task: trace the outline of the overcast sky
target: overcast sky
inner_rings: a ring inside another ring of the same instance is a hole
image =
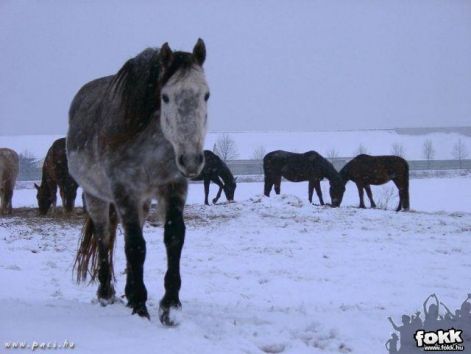
[[[62,134],[66,132],[68,107],[76,91],[89,80],[116,72],[125,61],[149,46],[159,47],[167,40],[172,48],[190,51],[199,36],[205,40],[207,48],[206,71],[211,91],[210,108],[210,131],[264,130],[323,130],[433,126],[471,126],[471,1],[398,0],[358,1],[345,0],[307,1],[151,1],[147,2],[39,1],[0,0],[0,134]]]

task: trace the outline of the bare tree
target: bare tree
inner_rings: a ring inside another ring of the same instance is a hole
[[[360,142],[360,144],[355,152],[354,151],[355,156],[358,155],[363,154],[367,154],[368,152],[367,148],[362,144]]]
[[[257,147],[256,147],[254,151],[253,150],[252,159],[255,160],[263,160],[263,159],[266,154],[266,149],[264,148],[265,147],[261,145]]]
[[[41,172],[39,164],[39,160],[32,155],[29,151],[25,150],[25,151],[19,154],[19,180],[39,180],[40,178]]]
[[[392,143],[391,151],[392,155],[398,156],[404,158],[405,158],[405,150],[403,145],[399,143],[394,143],[393,145]]]
[[[427,167],[430,168],[431,162],[434,159],[435,155],[435,150],[433,146],[433,143],[431,139],[427,139],[424,141],[423,148],[423,156],[427,162]]]
[[[214,153],[218,155],[223,161],[233,160],[237,158],[239,155],[236,143],[229,134],[222,134],[217,140],[213,149]]]
[[[452,150],[452,154],[455,159],[459,161],[459,167],[461,170],[462,166],[462,160],[466,159],[468,156],[468,152],[466,144],[460,139],[454,145]]]
[[[331,163],[335,162],[334,161],[339,155],[336,149],[334,148],[332,148],[326,151],[326,156]]]

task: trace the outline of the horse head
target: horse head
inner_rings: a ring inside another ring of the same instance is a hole
[[[49,190],[46,185],[47,184],[43,183],[39,186],[35,183],[34,182],[34,187],[35,187],[37,191],[37,195],[36,196],[38,204],[39,210],[39,214],[42,215],[46,215],[52,203],[52,202]]]
[[[341,181],[337,181],[335,182],[330,184],[329,193],[330,193],[331,201],[331,206],[334,207],[339,207],[342,201],[345,190],[345,184]]]
[[[235,190],[237,186],[236,182],[238,178],[234,178],[231,182],[225,183],[224,187],[223,187],[226,198],[229,202],[233,201],[234,199]]]
[[[162,46],[159,53],[162,79],[160,91],[160,106],[161,126],[164,136],[172,145],[175,152],[176,164],[181,173],[189,178],[198,176],[204,165],[204,159],[203,148],[207,125],[207,102],[209,98],[209,89],[202,66],[206,56],[206,51],[204,41],[199,39],[196,44],[192,53],[178,52],[173,52],[167,43]]]

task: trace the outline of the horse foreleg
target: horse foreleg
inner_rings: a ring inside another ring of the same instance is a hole
[[[159,193],[162,198],[164,198],[166,207],[166,216],[164,230],[164,241],[167,253],[167,270],[164,281],[165,293],[160,302],[159,311],[159,317],[162,324],[170,326],[177,324],[170,318],[170,310],[181,308],[181,303],[179,297],[179,292],[181,287],[180,266],[181,251],[184,243],[185,233],[185,226],[183,216],[183,210],[185,202],[187,190],[186,182],[166,186],[165,190]]]
[[[137,313],[140,316],[150,318],[146,307],[147,295],[147,291],[143,279],[143,268],[146,255],[146,243],[143,236],[142,229],[142,225],[144,221],[143,205],[132,197],[134,194],[127,188],[120,186],[114,190],[114,197],[117,209],[124,229],[125,237],[125,251],[127,262],[127,276],[125,288],[125,294],[128,300],[128,306],[133,309],[133,314]],[[86,207],[90,208],[88,202]]]
[[[323,200],[322,192],[320,184],[320,180],[315,180],[314,183],[314,187],[316,191],[316,193],[319,199],[321,205],[323,205],[325,204]]]
[[[204,181],[204,185],[205,201],[205,205],[209,205],[208,197],[209,195],[210,184],[210,180],[209,178],[205,178]]]
[[[370,201],[370,204],[372,208],[376,208],[376,205],[373,199],[373,197],[370,185],[366,185],[365,188],[367,195]]]
[[[363,185],[356,183],[359,195],[360,203],[359,208],[365,208],[364,202],[364,198]]]
[[[47,183],[49,191],[49,196],[51,203],[52,213],[54,214],[56,213],[57,199],[57,184],[51,180],[49,180],[45,183]]]
[[[211,181],[217,185],[218,185],[219,189],[215,198],[212,201],[215,205],[221,196],[224,184],[223,186],[223,184],[219,179],[218,177],[214,179]]]

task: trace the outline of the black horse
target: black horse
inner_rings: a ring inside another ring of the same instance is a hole
[[[305,153],[295,153],[279,150],[266,154],[263,160],[263,165],[265,177],[265,183],[264,194],[268,197],[274,184],[276,194],[280,194],[280,190],[281,178],[283,177],[292,182],[309,181],[308,196],[310,202],[312,203],[313,190],[315,189],[321,205],[324,205],[320,183],[323,178],[327,178],[330,183],[330,189],[331,205],[335,207],[340,206],[345,189],[344,182],[332,164],[315,151],[309,151]]]
[[[205,199],[205,204],[209,205],[208,199],[210,182],[215,183],[219,188],[217,195],[212,201],[215,205],[220,197],[223,190],[228,201],[233,201],[236,187],[236,180],[227,165],[215,154],[208,150],[204,150],[205,163],[204,168],[198,177],[191,179],[195,181],[204,181]]]
[[[409,199],[409,167],[407,161],[400,157],[396,156],[373,156],[362,154],[349,161],[341,170],[340,174],[346,184],[350,179],[357,185],[360,201],[359,208],[365,208],[363,196],[363,189],[365,190],[370,201],[372,209],[376,207],[371,190],[370,185],[380,185],[392,180],[399,190],[399,204],[396,210],[400,211],[401,209],[408,210],[410,206]]]

